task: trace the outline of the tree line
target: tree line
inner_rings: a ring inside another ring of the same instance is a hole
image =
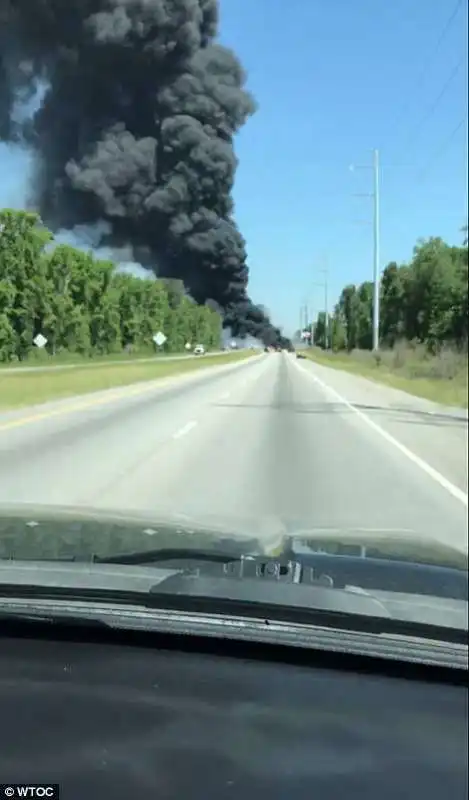
[[[186,343],[205,345],[209,349],[219,349],[222,339],[222,318],[217,311],[206,305],[199,305],[186,295],[182,282],[173,280],[144,279],[116,271],[116,265],[111,261],[94,258],[91,252],[84,252],[69,245],[55,244],[53,234],[44,226],[36,212],[0,210],[0,362],[25,361],[35,348],[34,339],[39,333],[47,339],[46,349],[51,356],[66,353],[87,356],[113,354],[128,350],[139,351],[153,347],[153,336],[161,330],[167,338],[162,350],[168,352],[184,351]]]
[[[430,352],[437,352],[446,345],[467,352],[468,336],[468,251],[466,227],[463,246],[452,246],[435,237],[420,241],[414,249],[411,262],[401,264],[390,262],[382,273],[380,291],[380,345],[385,348],[393,348],[400,340],[426,346]],[[358,285],[349,284],[343,288],[338,302],[328,320],[327,346],[335,350],[372,349],[373,283],[368,281]],[[325,312],[321,312],[312,326],[314,343],[322,348],[326,347],[326,335]]]

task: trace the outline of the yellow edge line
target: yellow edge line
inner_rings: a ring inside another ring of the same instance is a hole
[[[97,406],[106,404],[118,399],[130,396],[141,394],[154,388],[156,381],[152,381],[150,385],[136,389],[135,388],[127,391],[116,392],[109,396],[94,399],[61,408],[39,413],[13,420],[0,424],[0,432],[19,427],[46,419],[73,413]]]
[[[37,413],[32,415],[8,421],[4,423],[0,423],[0,432],[24,426],[28,424],[55,417],[73,413],[109,403],[124,398],[139,395],[154,389],[156,384],[161,385],[161,381],[166,379],[170,380],[199,372],[199,368],[168,376],[162,376],[144,382],[145,386],[133,387],[115,387],[116,390],[121,389],[112,394],[78,403],[61,408]],[[110,390],[102,389],[95,392],[112,391],[112,387]],[[11,413],[14,409],[10,410],[6,409],[6,413]],[[68,398],[60,398],[56,401],[66,400]],[[54,402],[53,398],[45,402]],[[243,360],[239,358],[239,362],[232,362],[237,364]],[[227,365],[231,364],[228,360]]]
[[[41,412],[25,417],[21,417],[4,423],[0,423],[0,432],[24,426],[28,424],[55,417],[73,413],[109,403],[127,397],[142,394],[155,388],[155,384],[161,385],[161,381],[166,379],[170,380],[199,372],[199,369],[194,369],[171,375],[154,378],[144,382],[145,385],[137,388],[131,386],[125,387],[114,387],[117,391],[111,395],[104,397],[92,399],[62,408]],[[112,386],[110,390],[102,389],[90,393],[91,395],[98,392],[107,391],[112,391]],[[60,403],[68,398],[59,398],[55,400]],[[14,409],[6,409],[4,413],[9,413],[14,412]],[[240,363],[244,359],[239,359],[230,363]],[[53,397],[51,400],[46,402],[54,402]],[[226,363],[229,365],[230,361]]]

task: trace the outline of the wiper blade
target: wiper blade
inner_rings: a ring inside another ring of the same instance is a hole
[[[53,557],[35,557],[27,561],[54,564],[60,563],[87,562],[103,564],[142,565],[170,561],[193,561],[224,564],[241,561],[242,556],[229,555],[225,552],[201,550],[190,548],[162,548],[152,550],[140,551],[102,557],[94,554],[87,558],[75,555]],[[10,560],[18,563],[18,559],[3,559],[0,556],[0,560]]]
[[[127,553],[106,557],[92,556],[93,563],[109,564],[140,565],[170,561],[186,561],[190,560],[224,564],[239,561],[241,556],[230,555],[225,552],[217,551],[201,550],[190,548],[165,548],[156,550],[140,551],[132,553]]]

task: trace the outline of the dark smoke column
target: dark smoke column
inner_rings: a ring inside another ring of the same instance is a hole
[[[263,312],[248,300],[245,243],[233,220],[231,195],[236,167],[232,138],[254,111],[254,102],[244,88],[245,76],[235,54],[215,43],[218,24],[218,1],[214,0],[11,0],[0,0],[0,44],[4,56],[0,71],[0,86],[8,82],[9,91],[2,91],[0,136],[7,130],[5,107],[15,90],[33,77],[47,80],[50,85],[43,107],[28,130],[22,132],[39,153],[41,166],[37,181],[37,203],[45,221],[55,229],[105,220],[112,225],[112,234],[106,244],[132,243],[140,259],[161,276],[181,278],[197,302],[214,301],[224,310],[235,335],[245,333],[270,339],[279,335]]]

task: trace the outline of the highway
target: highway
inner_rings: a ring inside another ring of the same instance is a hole
[[[68,505],[137,512],[155,517],[176,513],[204,522],[219,519],[238,528],[253,521],[260,533],[280,527],[392,530],[444,542],[467,552],[467,412],[443,408],[355,376],[297,359],[291,354],[262,354],[237,364],[214,366],[202,372],[112,390],[0,415],[0,504],[32,503]]]

